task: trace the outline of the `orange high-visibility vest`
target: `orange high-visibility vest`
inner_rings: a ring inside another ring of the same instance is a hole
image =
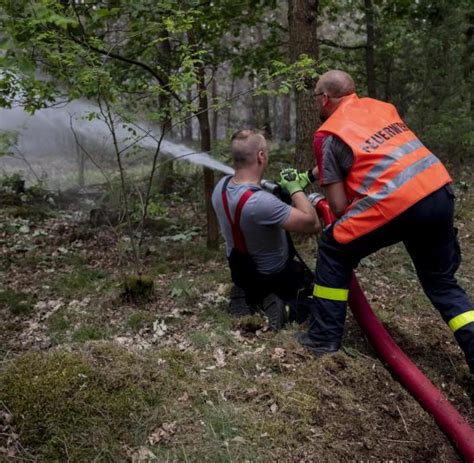
[[[334,134],[342,140],[352,149],[354,157],[352,166],[344,182],[347,196],[350,202],[344,214],[335,222],[333,233],[336,240],[341,243],[347,243],[376,229],[393,219],[418,201],[450,182],[451,178],[440,160],[427,149],[401,119],[394,105],[369,98],[359,98],[353,94],[346,97],[337,109],[318,130]]]

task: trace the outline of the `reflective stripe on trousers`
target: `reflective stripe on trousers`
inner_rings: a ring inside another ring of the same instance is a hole
[[[348,301],[348,289],[338,288],[334,288],[326,287],[321,285],[315,284],[313,292],[313,296],[320,298],[325,299],[336,301]]]
[[[471,323],[474,323],[474,310],[470,310],[470,311],[465,312],[458,315],[449,320],[448,324],[450,328],[453,332],[455,332],[460,329]]]

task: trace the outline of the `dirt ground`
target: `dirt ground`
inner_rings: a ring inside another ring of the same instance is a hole
[[[50,216],[32,218],[25,212],[8,206],[0,211],[0,346],[3,360],[0,375],[0,457],[7,461],[274,461],[302,462],[363,461],[461,461],[454,448],[432,419],[386,369],[349,312],[343,349],[335,355],[316,359],[298,346],[292,335],[302,327],[293,325],[276,334],[269,332],[263,317],[248,323],[232,319],[226,312],[229,277],[222,251],[207,251],[202,234],[203,217],[199,205],[188,205],[172,197],[167,200],[164,226],[156,227],[148,236],[143,271],[153,279],[156,288],[151,300],[137,304],[120,299],[122,278],[133,270],[128,251],[129,243],[122,233],[105,226],[91,227],[87,216],[76,209],[55,210]],[[450,332],[421,291],[412,266],[402,246],[394,246],[364,260],[356,272],[373,308],[401,348],[444,394],[469,423],[474,424],[474,381]],[[474,240],[473,193],[458,188],[457,222],[464,260],[458,275],[460,283],[473,296]],[[306,259],[314,264],[315,241],[308,239],[297,242]]]

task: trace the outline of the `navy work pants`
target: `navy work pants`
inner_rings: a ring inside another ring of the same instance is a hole
[[[306,319],[314,302],[312,298],[310,298],[313,275],[302,263],[294,259],[290,259],[283,270],[274,274],[259,274],[259,277],[255,284],[254,288],[245,292],[247,302],[251,305],[261,305],[264,298],[270,294],[275,294],[281,299],[289,304],[291,308],[290,321],[294,320],[301,324]]]
[[[324,231],[319,248],[315,279],[316,286],[322,287],[323,295],[316,297],[311,313],[312,317],[309,334],[315,341],[330,342],[341,342],[342,338],[346,313],[346,302],[337,297],[330,298],[331,291],[345,290],[349,287],[352,272],[363,258],[380,249],[399,242],[403,242],[414,264],[420,282],[426,294],[446,322],[450,324],[456,338],[465,355],[470,368],[474,373],[474,321],[472,321],[473,305],[464,290],[458,285],[454,275],[460,264],[461,255],[457,237],[457,230],[453,227],[454,197],[451,187],[447,185],[421,200],[393,220],[378,229],[347,244],[340,244],[334,239],[332,226]]]

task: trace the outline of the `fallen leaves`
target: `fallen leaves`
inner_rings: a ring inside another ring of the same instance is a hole
[[[222,368],[227,365],[226,364],[225,359],[225,355],[222,349],[220,348],[218,348],[214,350],[214,352],[213,356],[216,361],[216,365],[218,368]]]
[[[157,338],[163,337],[166,333],[168,329],[168,328],[164,320],[156,320],[153,324],[153,335],[156,339]]]
[[[175,421],[168,423],[163,423],[160,428],[155,429],[152,433],[148,436],[147,441],[150,445],[155,446],[160,443],[165,442],[177,431],[177,425]]]
[[[0,413],[0,457],[2,455],[8,459],[14,459],[17,455],[20,444],[19,439],[19,435],[15,431],[13,424],[13,416],[7,410],[2,410]]]
[[[283,360],[286,352],[285,349],[277,347],[278,348],[275,348],[271,356],[272,360]]]

